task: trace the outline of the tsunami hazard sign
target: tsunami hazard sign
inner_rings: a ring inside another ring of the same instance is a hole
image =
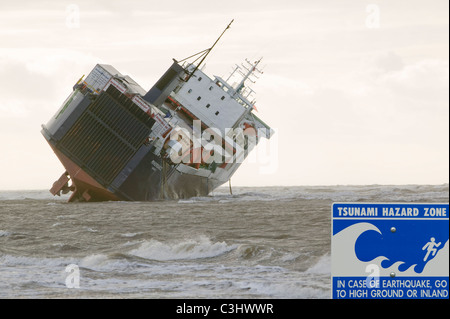
[[[449,204],[385,203],[334,203],[332,207],[331,269],[332,299],[449,299]]]

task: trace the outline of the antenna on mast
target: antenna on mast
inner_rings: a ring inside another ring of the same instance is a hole
[[[246,80],[250,80],[253,84],[254,83],[256,82],[250,78],[250,76],[254,76],[257,80],[258,78],[257,74],[252,74],[257,72],[261,74],[263,73],[263,72],[257,68],[258,64],[262,61],[262,56],[259,60],[252,63],[246,59],[247,64],[248,62],[248,67],[247,67],[243,65],[241,66],[248,72],[245,74],[241,72],[240,72],[243,76],[242,80],[241,81],[236,88],[236,93],[240,93],[244,87],[245,83]]]
[[[187,82],[198,69],[203,62],[211,51],[215,46],[221,38],[225,32],[229,29],[231,25],[234,21],[234,18],[228,25],[222,33],[210,48],[204,50],[177,62],[182,62],[192,57],[196,56],[200,54],[200,56],[195,60],[192,62],[195,63],[199,58],[203,57],[196,67],[195,68],[189,75],[187,79],[185,81]]]

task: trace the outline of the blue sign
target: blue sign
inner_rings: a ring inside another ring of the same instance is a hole
[[[449,298],[449,204],[373,203],[334,203],[332,209],[332,297],[336,299],[363,298],[417,299],[422,298]]]

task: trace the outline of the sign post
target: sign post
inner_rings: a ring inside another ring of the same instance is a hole
[[[332,281],[332,299],[449,299],[449,204],[385,203],[334,203],[332,207],[331,271]]]

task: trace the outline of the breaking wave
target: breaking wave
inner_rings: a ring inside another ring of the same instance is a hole
[[[208,258],[216,257],[231,251],[237,248],[237,245],[229,245],[224,242],[213,242],[208,238],[203,236],[196,239],[187,239],[179,242],[165,243],[152,239],[148,241],[144,241],[139,247],[130,251],[129,253],[135,256],[147,259],[160,261],[179,260],[188,260]]]

